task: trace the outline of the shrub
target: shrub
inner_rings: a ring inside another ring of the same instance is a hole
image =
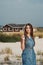
[[[9,34],[9,36],[4,34],[0,34],[0,42],[15,42],[20,41],[20,35],[14,35],[10,36]]]

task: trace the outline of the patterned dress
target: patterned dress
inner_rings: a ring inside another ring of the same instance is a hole
[[[36,55],[34,51],[34,48],[32,48],[36,45],[35,44],[32,38],[33,37],[28,38],[30,37],[26,37],[26,39],[25,43],[26,41],[25,48],[22,53],[22,65],[36,65]]]

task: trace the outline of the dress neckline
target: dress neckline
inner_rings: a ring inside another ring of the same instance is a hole
[[[29,36],[26,37],[30,39],[31,37],[32,36],[27,37]]]

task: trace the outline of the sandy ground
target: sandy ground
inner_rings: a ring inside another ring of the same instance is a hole
[[[7,46],[7,48],[11,48],[13,52],[14,55],[21,55],[22,51],[21,47],[21,43],[20,42],[12,43],[4,43],[0,42],[0,52],[3,48],[4,50]],[[42,51],[43,53],[43,38],[35,38],[35,47],[34,48],[36,54],[37,52],[38,51]]]

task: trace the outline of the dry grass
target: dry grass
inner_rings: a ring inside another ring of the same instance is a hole
[[[20,35],[24,34],[23,30],[22,32],[0,32],[0,34],[8,35],[9,36],[16,35]],[[40,32],[38,31],[33,33],[35,37],[36,36],[43,37],[43,32]]]
[[[37,32],[39,31],[35,32],[34,31],[34,36],[36,36],[43,37],[43,32]]]
[[[2,34],[11,35],[9,36],[16,35],[22,35],[24,33],[22,32],[2,32]]]

